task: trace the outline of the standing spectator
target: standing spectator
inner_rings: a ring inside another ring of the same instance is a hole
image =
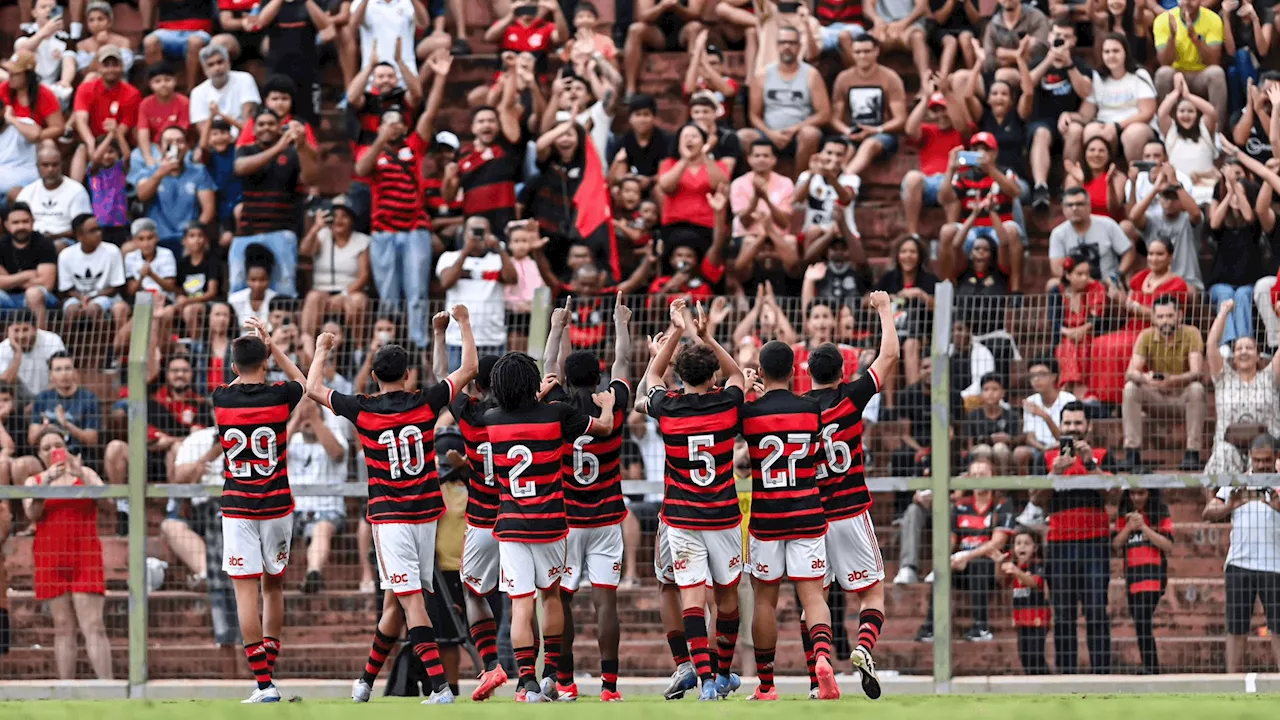
[[[778,62],[768,65],[756,75],[750,84],[748,119],[751,127],[738,132],[742,144],[748,144],[758,138],[769,139],[782,156],[794,159],[794,172],[808,167],[809,157],[817,151],[822,138],[822,128],[831,121],[830,99],[821,73],[814,67],[800,60],[801,35],[794,27],[786,26],[777,31]]]
[[[1008,475],[1013,448],[1017,446],[1017,438],[1021,424],[1015,412],[1005,401],[1005,388],[1000,376],[994,373],[988,373],[980,379],[982,406],[970,411],[965,419],[965,434],[968,440],[969,457],[972,461],[989,463],[999,475]]]
[[[484,106],[472,110],[471,125],[473,141],[460,151],[458,165],[458,183],[463,193],[463,213],[468,217],[479,215],[487,219],[490,227],[504,233],[508,223],[515,218],[516,191],[515,183],[521,172],[523,148],[517,147],[522,138],[520,112],[516,102],[513,81],[507,80],[497,108]],[[444,196],[452,196],[451,187],[445,186]]]
[[[1173,551],[1173,523],[1167,506],[1161,501],[1160,491],[1143,488],[1125,489],[1121,496],[1112,545],[1115,550],[1123,555],[1125,563],[1125,577],[1129,609],[1134,624],[1144,672],[1148,674],[1159,674],[1159,664],[1156,640],[1154,634],[1153,616],[1165,589],[1167,581],[1167,555]]]
[[[40,127],[31,119],[17,116],[12,106],[0,104],[0,193],[0,199],[15,196],[25,186],[39,180],[39,174],[37,166],[37,148],[42,132]]]
[[[1024,400],[1022,430],[1025,435],[1024,444],[1014,450],[1013,458],[1020,474],[1030,474],[1044,463],[1045,453],[1058,446],[1061,433],[1062,412],[1068,404],[1076,402],[1076,396],[1059,388],[1059,365],[1053,358],[1040,358],[1029,361],[1028,372],[1033,393]]]
[[[1197,290],[1204,290],[1199,255],[1199,227],[1204,217],[1195,195],[1177,181],[1173,163],[1166,163],[1163,167],[1163,180],[1129,210],[1129,218],[1136,229],[1142,232],[1149,248],[1152,242],[1157,239],[1165,241],[1172,251],[1172,271]],[[1159,200],[1158,206],[1153,202],[1158,196]]]
[[[224,252],[230,245],[236,226],[236,214],[243,197],[243,183],[234,170],[238,148],[234,145],[233,126],[220,116],[211,121],[206,143],[200,146],[199,151],[203,157],[205,166],[214,182],[216,190],[217,224],[214,230],[218,245]]]
[[[776,149],[768,140],[761,139],[752,143],[748,157],[748,164],[752,172],[743,175],[733,181],[730,187],[730,197],[733,216],[733,237],[786,232],[790,228],[794,185],[786,176],[774,172],[777,162]]]
[[[463,304],[470,310],[478,351],[482,354],[504,355],[507,330],[505,320],[503,286],[516,284],[518,277],[507,248],[491,231],[487,220],[483,217],[469,217],[465,223],[462,249],[442,253],[437,262],[436,274],[446,293],[445,305],[450,308]],[[462,337],[457,322],[451,322],[445,334],[450,372],[460,366],[462,355]]]
[[[1077,632],[1078,605],[1082,606],[1085,621],[1091,673],[1109,674],[1111,666],[1111,629],[1107,609],[1108,587],[1110,579],[1110,524],[1103,492],[1094,490],[1038,490],[1031,493],[1031,502],[1048,512],[1048,528],[1045,536],[1046,562],[1045,579],[1051,589],[1055,664],[1059,672],[1072,675],[1077,671],[1079,655]],[[1112,472],[1112,458],[1107,449],[1093,449],[1088,441],[1090,426],[1083,403],[1074,401],[1064,406],[1061,413],[1061,444],[1044,452],[1050,476],[1092,475]]]
[[[58,255],[58,292],[65,298],[63,304],[64,334],[75,329],[82,317],[90,321],[90,338],[98,339],[94,326],[109,312],[114,318],[116,332],[123,326],[130,314],[130,306],[118,295],[126,282],[122,255],[118,246],[102,243],[102,231],[93,215],[83,214],[77,216],[72,222],[76,243],[65,248]]]
[[[1276,405],[1277,383],[1280,364],[1274,361],[1262,368],[1256,341],[1252,333],[1238,337],[1229,345],[1230,353],[1224,358],[1221,341],[1234,309],[1234,300],[1226,300],[1220,306],[1206,341],[1207,369],[1215,387],[1215,408],[1214,443],[1212,453],[1204,472],[1209,474],[1244,473],[1247,469],[1246,461],[1248,443],[1263,433],[1277,434],[1280,430],[1280,409]]]
[[[952,149],[964,146],[965,134],[954,124],[948,95],[937,90],[939,76],[931,75],[924,80],[918,102],[906,119],[905,130],[906,138],[919,148],[918,168],[910,170],[903,176],[901,191],[907,234],[919,237],[920,222],[924,207],[942,207],[939,197]],[[946,205],[948,223],[959,222],[958,205]]]
[[[703,29],[702,18],[706,0],[636,0],[634,20],[628,28],[623,50],[624,60],[625,93],[627,98],[636,93],[646,49],[674,51],[690,45]],[[627,18],[618,18],[619,22],[625,22]]]
[[[1222,165],[1222,180],[1219,184],[1219,196],[1210,209],[1210,240],[1215,251],[1208,282],[1210,300],[1217,305],[1233,298],[1234,313],[1229,317],[1222,343],[1231,345],[1239,336],[1254,336],[1255,322],[1253,307],[1254,286],[1265,272],[1265,263],[1258,238],[1262,236],[1263,228],[1255,209],[1257,193],[1252,182],[1246,180],[1240,162],[1233,159]]]
[[[101,417],[97,395],[81,385],[75,358],[65,351],[56,351],[48,358],[49,386],[37,395],[32,406],[26,438],[32,447],[38,447],[40,438],[51,429],[61,434],[70,454],[86,458],[99,458],[101,449]]]
[[[270,73],[289,76],[294,80],[299,96],[295,98],[294,112],[308,123],[314,125],[319,122],[320,89],[319,76],[320,69],[318,39],[325,39],[333,33],[329,16],[316,0],[267,0],[256,18],[255,29],[264,33],[267,43],[266,63]]]
[[[1228,87],[1226,74],[1220,64],[1223,52],[1224,29],[1222,19],[1212,11],[1203,7],[1201,0],[1179,0],[1178,5],[1157,16],[1153,24],[1153,37],[1160,66],[1154,77],[1158,94],[1162,99],[1176,89],[1195,94],[1208,100],[1221,118],[1228,118]],[[1183,75],[1184,81],[1182,88],[1175,87],[1175,74]]]
[[[170,127],[177,127],[186,132],[190,124],[190,102],[186,95],[175,91],[176,81],[172,68],[162,63],[148,68],[148,85],[152,93],[140,102],[138,114],[137,143],[147,166],[151,166],[159,162],[159,158],[153,155],[153,141],[159,140],[163,132]]]
[[[72,177],[83,178],[86,166],[95,153],[101,138],[107,134],[109,141],[114,142],[116,137],[132,134],[138,124],[138,109],[142,99],[141,93],[131,84],[124,80],[124,67],[121,50],[113,45],[105,45],[98,50],[97,57],[100,73],[98,77],[84,82],[77,88],[74,105],[73,124],[83,146],[77,149],[71,168]]]
[[[1225,607],[1227,640],[1226,672],[1244,673],[1247,644],[1250,636],[1255,599],[1262,605],[1276,663],[1280,667],[1280,594],[1276,589],[1280,582],[1280,493],[1269,487],[1223,487],[1210,499],[1203,512],[1204,519],[1215,523],[1231,518],[1230,544],[1225,563],[1226,600]],[[1255,438],[1250,445],[1251,466],[1248,473],[1270,473],[1276,471],[1277,442],[1274,436],[1264,433]]]
[[[1012,589],[1012,620],[1018,635],[1018,653],[1025,675],[1047,675],[1050,671],[1045,655],[1048,630],[1053,618],[1049,600],[1050,589],[1045,582],[1046,571],[1039,550],[1039,541],[1033,532],[1024,528],[1018,528],[1014,535],[1012,558],[1001,564],[1000,575],[1011,579]]]
[[[189,122],[198,128],[201,148],[208,146],[211,122],[224,119],[232,128],[231,133],[233,140],[247,124],[254,121],[256,110],[262,101],[256,81],[252,75],[246,72],[232,70],[228,50],[224,47],[215,43],[202,49],[199,55],[206,79],[190,91],[189,106]]]
[[[330,313],[342,313],[346,328],[357,338],[364,338],[364,316],[369,304],[366,289],[372,278],[369,252],[371,239],[369,235],[355,231],[355,215],[346,199],[340,196],[334,199],[329,210],[318,211],[311,229],[300,243],[299,255],[313,258],[312,287],[305,299],[302,310],[301,328],[304,338],[314,338],[318,331],[321,319]]]
[[[72,222],[74,218],[91,212],[90,200],[87,192],[82,184],[62,174],[62,160],[60,152],[56,147],[46,145],[37,152],[37,168],[41,179],[23,188],[18,194],[16,201],[27,204],[34,216],[33,230],[61,246],[66,246],[64,240],[72,237]]]
[[[183,255],[178,259],[177,278],[179,289],[174,310],[182,319],[185,333],[182,337],[192,340],[203,337],[203,325],[209,304],[219,297],[220,271],[216,262],[210,251],[208,236],[204,227],[193,223],[187,227],[183,240]]]
[[[895,154],[898,148],[898,135],[906,126],[907,118],[905,89],[901,77],[895,72],[879,62],[880,44],[874,35],[864,35],[852,41],[854,64],[837,75],[834,83],[831,122],[832,127],[856,144],[857,152],[845,171],[859,177],[875,160],[886,161]]]
[[[66,347],[61,337],[55,333],[36,328],[31,312],[19,310],[11,313],[5,339],[0,345],[0,383],[19,389],[17,395],[22,407],[49,387],[50,361],[56,354],[66,352]]]
[[[212,3],[207,0],[151,0],[152,5],[156,7],[155,29],[143,38],[143,47],[147,66],[154,66],[166,60],[181,60],[185,62],[187,88],[195,87],[200,74],[203,48],[209,45],[214,29]],[[150,27],[151,18],[143,17],[143,27]]]
[[[1106,139],[1114,151],[1122,149],[1127,160],[1134,163],[1142,158],[1143,146],[1154,136],[1150,123],[1157,108],[1155,87],[1146,69],[1139,66],[1132,57],[1125,36],[1117,33],[1109,33],[1102,38],[1100,53],[1101,66],[1092,76],[1092,93],[1085,101],[1080,109],[1081,116],[1090,120],[1082,136],[1086,143],[1094,137],[1100,136]]]
[[[47,311],[57,306],[57,251],[52,241],[33,231],[34,217],[30,208],[24,203],[13,203],[4,222],[6,234],[0,238],[0,266],[5,271],[0,277],[0,309],[13,310],[25,307],[33,313],[37,327],[42,329],[47,326]]]
[[[863,0],[863,12],[871,24],[867,32],[877,40],[888,52],[910,50],[918,77],[925,77],[930,70],[931,59],[924,22],[929,13],[929,0]]]
[[[352,4],[350,21],[345,31],[358,34],[360,56],[366,60],[379,55],[378,48],[382,48],[382,58],[391,58],[392,69],[400,74],[401,82],[407,81],[407,74],[401,74],[404,68],[412,68],[416,66],[414,55],[414,37],[416,29],[427,29],[430,24],[429,13],[423,3],[418,0],[355,0]]]
[[[288,451],[292,466],[290,481],[293,485],[318,484],[344,482],[347,474],[347,456],[353,428],[348,422],[308,399],[304,399],[289,421]],[[303,593],[311,594],[321,591],[323,584],[323,572],[328,562],[333,540],[345,522],[345,499],[339,496],[302,495],[295,498],[294,522],[297,529],[294,535],[307,539],[306,571],[301,589]]]
[[[98,218],[106,241],[111,244],[122,245],[129,236],[128,189],[128,162],[129,150],[122,127],[117,131],[103,136],[90,158],[85,180],[89,194],[94,215]]]
[[[156,232],[161,245],[173,253],[179,253],[186,228],[194,221],[206,226],[214,221],[216,212],[216,189],[205,166],[189,162],[186,133],[178,126],[170,126],[159,137],[163,156],[153,173],[137,185],[137,198],[148,205],[147,215],[156,225]]]
[[[934,305],[934,292],[937,279],[926,268],[926,248],[921,241],[909,237],[901,240],[892,248],[894,261],[891,269],[879,279],[873,289],[889,293],[895,304],[895,324],[901,342],[904,373],[907,385],[914,384],[929,374],[921,364],[922,340],[930,337],[931,327],[930,319]],[[883,387],[892,389],[896,382],[896,371],[881,379]]]
[[[1181,312],[1174,298],[1164,297],[1155,300],[1153,307],[1153,326],[1144,330],[1137,340],[1127,371],[1122,414],[1124,423],[1124,443],[1127,461],[1134,466],[1139,466],[1144,412],[1149,408],[1165,410],[1171,408],[1185,411],[1186,449],[1180,468],[1186,471],[1199,471],[1203,466],[1200,451],[1202,446],[1205,414],[1205,390],[1201,380],[1203,376],[1204,346],[1199,330],[1194,326],[1181,323]]]
[[[1029,154],[1033,186],[1031,200],[1035,208],[1045,210],[1049,207],[1048,179],[1055,151],[1061,152],[1060,157],[1079,164],[1082,155],[1083,117],[1081,111],[1084,99],[1092,96],[1092,68],[1072,57],[1077,43],[1075,24],[1067,17],[1055,21],[1050,33],[1051,48],[1038,65],[1031,69],[1022,84],[1034,87],[1034,108],[1028,129],[1031,139]]]

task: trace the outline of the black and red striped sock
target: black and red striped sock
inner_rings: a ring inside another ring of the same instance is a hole
[[[532,646],[514,648],[513,652],[517,663],[520,686],[527,690],[540,691],[536,675],[536,664],[537,648]]]
[[[716,625],[717,635],[718,663],[718,671],[720,675],[727,677],[731,672],[740,626],[740,612],[736,609],[730,612],[722,612],[718,613]]]
[[[269,673],[273,676],[277,660],[280,653],[281,643],[279,639],[271,637],[263,637],[263,646],[267,656],[268,668]]]
[[[432,687],[433,692],[448,687],[444,669],[441,663],[439,648],[435,636],[434,629],[430,626],[418,626],[410,629],[408,635],[409,643],[423,664]]]
[[[688,640],[691,655],[697,675],[705,681],[713,678],[714,674],[710,656],[705,617],[705,612],[701,607],[684,609],[683,614],[684,634]]]
[[[619,659],[601,659],[601,678],[602,690],[616,692],[619,666]]]
[[[682,631],[672,631],[667,633],[667,640],[674,664],[677,668],[682,664],[690,662],[690,657],[688,645],[685,635]]]
[[[831,625],[824,623],[820,623],[812,626],[810,629],[815,665],[818,659],[825,657],[830,663],[832,648],[832,639],[833,635]]]
[[[480,656],[485,671],[489,671],[498,665],[498,656],[496,640],[497,632],[497,624],[495,619],[489,618],[473,623],[470,627],[470,634]]]
[[[562,635],[544,635],[543,640],[543,660],[544,666],[542,676],[555,678],[561,657],[561,649]]]
[[[268,666],[267,655],[262,642],[244,645],[245,653],[259,689],[265,689],[272,685],[271,677]]]
[[[566,647],[561,650],[556,669],[556,680],[559,685],[570,685],[574,683],[574,657],[571,648]]]
[[[810,689],[818,688],[816,672],[816,657],[814,651],[812,639],[809,628],[806,622],[802,619],[800,622],[800,632],[810,683]]]
[[[858,647],[864,647],[868,652],[874,649],[879,637],[885,619],[883,611],[875,609],[863,609],[859,616]]]
[[[766,691],[773,689],[774,685],[774,672],[775,648],[756,648],[755,653],[755,658],[757,673],[761,690]]]
[[[367,685],[372,686],[386,661],[391,650],[394,645],[395,639],[386,635],[379,630],[375,630],[375,635],[361,680]]]

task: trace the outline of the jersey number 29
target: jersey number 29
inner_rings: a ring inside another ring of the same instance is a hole
[[[229,428],[224,435],[224,441],[231,443],[231,447],[225,453],[229,470],[232,477],[241,478],[249,477],[255,470],[260,476],[266,477],[274,473],[277,462],[276,432],[269,427],[257,427],[247,438],[244,432],[236,428]],[[238,460],[232,458],[240,458],[246,448],[261,462],[255,463],[248,460]]]

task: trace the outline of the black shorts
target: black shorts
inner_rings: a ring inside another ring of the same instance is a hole
[[[1267,622],[1267,626],[1271,633],[1280,632],[1280,573],[1275,573],[1245,569],[1236,566],[1228,565],[1225,571],[1226,605],[1226,632],[1231,635],[1244,635],[1250,633],[1255,598],[1261,602]]]
[[[102,226],[100,229],[102,233],[102,240],[119,248],[131,239],[130,226]]]
[[[1051,134],[1051,152],[1056,153],[1060,151],[1063,145],[1063,138],[1058,129],[1057,120],[1036,120],[1027,125],[1027,147],[1028,152],[1032,146],[1037,131],[1041,128],[1045,128]]]
[[[447,594],[458,617],[463,623],[467,623],[462,584],[459,571],[449,571],[439,570],[436,575],[436,583],[444,588],[437,586],[434,593],[426,594],[428,612],[440,647],[455,647],[463,644],[464,636],[468,631],[466,627],[459,629],[446,605],[445,595]]]
[[[681,36],[685,24],[677,14],[673,13],[666,13],[656,19],[655,26],[664,34],[665,44],[665,50],[670,51],[677,51],[682,49]]]

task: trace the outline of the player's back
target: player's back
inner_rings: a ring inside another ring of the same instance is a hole
[[[826,521],[816,479],[817,462],[820,458],[821,409],[815,400],[798,396],[788,390],[774,390],[744,405],[741,411],[742,430],[751,460],[753,484],[749,530],[753,536],[763,540],[796,539],[821,536],[826,530]]]
[[[500,503],[499,490],[494,471],[492,447],[488,439],[488,432],[481,419],[484,413],[497,405],[491,398],[479,398],[461,392],[449,407],[463,436],[470,474],[468,485],[468,500],[466,510],[466,522],[474,527],[493,528],[496,522]]]
[[[744,400],[743,390],[735,387],[714,390],[701,394],[669,392],[663,387],[650,388],[648,399],[648,413],[657,419],[666,452],[666,484],[661,518],[672,527],[690,530],[720,530],[740,526],[741,516],[732,469],[733,446],[740,427],[739,412]]]
[[[585,434],[569,440],[562,459],[562,486],[564,491],[567,520],[570,527],[600,527],[615,524],[623,520],[626,510],[621,491],[621,450],[626,408],[630,408],[630,387],[623,380],[613,380],[608,387],[615,395],[613,429],[607,437],[599,438]],[[570,393],[558,387],[545,398],[551,402],[563,402],[592,417],[599,417],[600,411],[588,390],[576,390]]]
[[[294,504],[289,485],[287,465],[287,426],[290,415],[306,392],[300,383],[290,381],[258,384],[236,383],[216,388],[212,394],[215,421],[226,461],[224,473],[225,480],[221,504],[224,517],[254,520],[272,519],[292,514]]]
[[[804,397],[816,400],[822,411],[822,452],[817,472],[818,484],[828,520],[838,520],[857,516],[872,506],[872,499],[865,481],[862,414],[868,402],[879,392],[880,383],[874,372],[869,369],[853,381],[833,387],[809,391]]]

